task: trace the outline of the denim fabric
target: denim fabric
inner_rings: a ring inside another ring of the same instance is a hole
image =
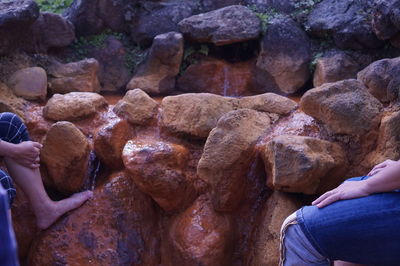
[[[399,265],[400,261],[400,192],[377,193],[366,197],[339,201],[320,209],[314,206],[306,206],[297,211],[297,221],[307,238],[317,251],[325,257],[335,260],[341,260],[363,264],[372,265]],[[347,181],[355,181],[364,179],[369,177],[351,178]]]

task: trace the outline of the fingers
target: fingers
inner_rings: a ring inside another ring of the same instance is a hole
[[[315,205],[319,208],[322,208],[337,201],[341,199],[339,193],[334,193],[332,194],[317,204]]]
[[[335,193],[334,190],[330,190],[332,191],[329,191],[325,193],[312,202],[312,205],[316,205],[318,204],[330,196],[334,193]]]
[[[34,147],[40,150],[43,146],[43,145],[37,142],[31,142],[33,147]]]

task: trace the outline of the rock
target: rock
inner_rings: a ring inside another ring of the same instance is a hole
[[[139,89],[135,89],[127,92],[123,99],[118,102],[113,109],[113,110],[117,115],[135,125],[145,125],[147,124],[157,117],[158,111],[158,105],[156,101],[155,101],[144,92]]]
[[[126,168],[131,174],[135,183],[140,190],[149,195],[166,211],[170,211],[180,209],[193,200],[195,195],[193,187],[184,171],[188,158],[188,150],[184,147],[180,145],[158,141],[151,141],[129,140],[123,150],[123,161]]]
[[[271,125],[271,121],[268,115],[263,113],[248,109],[242,109],[230,112],[220,118],[216,127],[210,133],[205,145],[203,154],[198,164],[197,173],[199,177],[207,182],[211,185],[211,193],[214,210],[227,212],[235,210],[240,203],[243,195],[243,188],[246,174],[250,168],[255,144],[258,139]]]
[[[336,46],[342,49],[352,49],[375,48],[381,47],[382,43],[375,35],[372,30],[368,17],[371,11],[373,0],[362,1],[342,0],[323,0],[312,10],[308,18],[307,25],[312,33],[322,37],[328,34],[333,36]]]
[[[189,39],[198,42],[208,42],[217,45],[225,45],[259,38],[261,27],[261,23],[258,17],[250,10],[247,7],[239,5],[233,5],[209,12],[193,16],[185,19],[179,22],[179,30]]]
[[[366,133],[377,128],[379,124],[381,116],[382,104],[374,97],[370,94],[361,82],[353,79],[341,81],[334,83],[328,83],[306,92],[301,99],[300,104],[302,110],[307,114],[323,122],[336,134],[345,134],[361,136]]]
[[[398,84],[400,80],[399,76],[400,74],[400,57],[390,59],[384,59],[374,62],[364,69],[358,73],[357,78],[367,87],[368,91],[378,99],[383,102],[392,101],[398,98],[399,94],[399,88]]]
[[[77,209],[64,216],[54,225],[37,236],[31,250],[28,264],[33,266],[44,265],[58,265],[62,264],[75,265],[156,265],[160,262],[159,240],[157,235],[158,227],[156,222],[157,216],[151,199],[138,190],[127,174],[120,172],[112,175],[106,183],[95,189],[93,198]]]
[[[205,93],[189,93],[176,96],[169,96],[164,98],[161,103],[161,108],[162,126],[170,131],[181,134],[185,134],[197,138],[207,138],[208,134],[216,125],[218,120],[226,113],[235,109],[238,105],[238,100],[234,98],[226,98],[221,96]]]
[[[11,89],[8,88],[5,83],[0,83],[0,112],[12,112],[17,114],[22,118],[24,118],[24,113],[25,107],[27,103],[24,99],[16,96]]]
[[[122,151],[127,141],[134,137],[134,133],[133,128],[129,125],[127,121],[116,121],[108,124],[100,129],[95,136],[94,141],[94,148],[96,155],[100,158],[101,162],[105,164],[109,168],[118,170],[124,167],[122,159]]]
[[[178,88],[185,92],[195,92],[199,93],[203,92],[216,94],[226,96],[240,96],[252,94],[255,89],[254,87],[253,74],[254,62],[252,61],[235,63],[229,63],[224,60],[209,58],[202,60],[198,63],[190,65],[184,72],[178,80]]]
[[[290,15],[296,10],[296,1],[292,0],[246,0],[244,1],[246,6],[254,6],[260,11],[264,11],[273,10],[276,12],[282,13]]]
[[[400,15],[399,9],[400,5],[400,1],[396,0],[375,0],[372,13],[372,17],[371,24],[373,31],[378,38],[382,40],[386,40],[398,37],[400,30]]]
[[[103,96],[96,93],[86,92],[72,92],[63,95],[57,94],[53,95],[49,100],[43,110],[43,116],[47,119],[58,121],[63,120],[73,121],[82,119],[95,114],[97,112],[103,107],[107,106],[107,103]]]
[[[98,61],[92,58],[93,59],[86,59],[81,61],[65,64],[54,64],[50,66],[48,70],[49,78],[49,87],[52,93],[57,93],[80,92],[100,92],[100,86],[97,75],[98,73],[99,65]]]
[[[232,232],[233,228],[230,220],[227,215],[221,214],[214,211],[210,202],[205,196],[201,196],[196,200],[194,204],[174,219],[169,234],[173,244],[174,250],[178,254],[175,265],[231,265],[232,255]]]
[[[18,71],[13,74],[10,78],[8,82],[10,86],[13,90],[16,95],[28,100],[40,100],[44,101],[46,97],[47,93],[47,77],[46,72],[43,68],[37,67],[33,67],[29,68],[25,68]]]
[[[292,195],[283,193],[275,190],[272,195],[267,200],[262,211],[260,223],[253,235],[254,239],[254,245],[251,251],[250,258],[251,263],[249,263],[250,266],[269,265],[279,265],[280,251],[279,252],[280,244],[280,230],[283,223],[286,218],[300,207],[299,201]]]
[[[161,2],[155,1],[144,1],[138,5],[141,7],[136,11],[136,15],[132,17],[132,20],[130,24],[130,34],[133,41],[140,44],[140,45],[149,46],[155,36],[165,33],[178,31],[178,23],[183,19],[191,16],[199,6],[199,0],[194,1],[178,0],[176,1]]]
[[[329,189],[332,189],[341,183],[344,179],[347,168],[347,160],[346,155],[340,145],[315,138],[310,137],[298,136],[282,135],[276,137],[266,144],[263,150],[262,155],[265,165],[268,178],[267,181],[268,186],[276,190],[290,192],[309,194],[317,194],[322,193]]]
[[[325,83],[329,83],[338,81],[346,79],[357,78],[357,73],[360,69],[360,65],[356,62],[349,56],[345,53],[340,51],[338,52],[333,52],[323,56],[317,59],[313,82],[315,88]]]
[[[266,79],[267,87],[278,90],[285,93],[293,93],[301,89],[310,76],[309,69],[309,65],[311,58],[310,42],[308,37],[298,24],[291,19],[287,18],[278,18],[271,21],[261,42],[261,51],[257,59],[257,67],[262,72]]]
[[[90,147],[87,139],[79,129],[73,124],[69,122],[64,121],[53,124],[47,133],[41,152],[41,158],[42,166],[48,174],[49,180],[45,180],[49,186],[55,187],[59,191],[65,193],[73,193],[77,192],[81,189],[88,174],[89,157]]]
[[[275,113],[281,115],[287,115],[294,110],[298,108],[298,104],[294,101],[286,97],[271,93],[260,94],[260,95],[244,97],[240,99],[239,104],[239,108],[243,108],[252,109],[257,111],[271,113]]]
[[[180,33],[170,32],[155,37],[148,57],[145,63],[141,66],[136,74],[129,82],[127,86],[127,90],[139,88],[150,94],[165,94],[171,91],[175,88],[175,78],[179,72],[183,54],[183,38]]]

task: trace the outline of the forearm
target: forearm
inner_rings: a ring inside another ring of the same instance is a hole
[[[5,157],[9,156],[14,153],[15,148],[15,144],[4,141],[0,141],[0,156]]]
[[[399,162],[394,163],[371,177],[365,181],[366,188],[369,194],[392,191],[400,188],[400,160]]]

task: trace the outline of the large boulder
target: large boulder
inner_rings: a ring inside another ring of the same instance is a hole
[[[368,91],[378,99],[383,102],[391,101],[395,100],[399,97],[400,89],[399,91],[400,79],[400,57],[390,59],[384,59],[374,62],[364,69],[358,73],[357,78],[367,87]]]
[[[194,137],[201,138],[207,138],[208,134],[216,125],[218,120],[226,113],[235,109],[238,105],[238,99],[230,98],[226,98],[221,96],[205,93],[189,93],[176,96],[170,96],[166,97],[162,100],[161,107],[162,126],[170,131],[177,133],[184,134]]]
[[[314,87],[317,87],[325,83],[329,83],[338,81],[346,79],[357,78],[357,73],[360,69],[360,65],[355,61],[351,57],[345,53],[340,51],[331,51],[333,52],[324,55],[316,60],[316,66],[313,81]]]
[[[50,66],[48,70],[49,78],[49,88],[52,93],[84,92],[100,92],[100,86],[98,78],[98,73],[99,65],[98,61],[92,58],[93,59],[85,59],[81,61],[65,64],[56,63]]]
[[[302,88],[310,76],[309,69],[309,65],[311,58],[310,41],[306,34],[294,20],[285,17],[275,19],[271,21],[261,41],[261,50],[257,60],[257,67],[266,80],[265,84],[266,90],[278,90],[285,93],[293,93]]]
[[[46,185],[56,188],[59,192],[70,193],[78,192],[82,187],[88,174],[90,145],[84,134],[73,124],[69,122],[63,121],[53,124],[47,133],[41,152],[41,158],[42,166],[47,174],[45,181]]]
[[[334,83],[328,83],[316,88],[310,90],[305,93],[301,99],[300,106],[305,113],[325,123],[334,133],[341,134],[357,135],[361,136],[369,131],[377,129],[380,122],[382,105],[377,99],[370,94],[362,83],[353,79],[341,81]]]
[[[257,111],[271,113],[275,113],[281,115],[287,115],[293,111],[298,108],[298,104],[294,101],[286,97],[282,96],[272,93],[266,93],[258,95],[245,97],[241,98],[239,102],[239,108],[243,108],[252,109]]]
[[[221,117],[216,126],[211,132],[206,142],[203,153],[198,165],[197,172],[198,176],[211,185],[211,191],[213,206],[218,211],[233,211],[240,205],[246,175],[250,168],[255,144],[261,135],[270,127],[271,123],[270,117],[267,114],[248,109],[239,109],[241,110],[232,111]]]
[[[133,180],[139,189],[153,198],[163,210],[170,211],[180,209],[193,200],[195,195],[193,186],[190,179],[185,173],[189,152],[184,146],[176,144],[158,141],[146,141],[132,140],[127,142],[123,150],[123,161],[126,168],[132,175]]]
[[[227,215],[217,213],[213,208],[209,200],[206,196],[200,196],[190,207],[176,217],[173,221],[170,229],[169,234],[174,250],[172,254],[175,259],[175,265],[231,265],[232,249],[232,223]]]
[[[159,230],[156,222],[157,216],[150,198],[142,193],[135,185],[126,173],[120,172],[112,175],[107,182],[95,189],[93,197],[79,208],[62,217],[57,223],[36,237],[30,255],[28,264],[33,266],[46,265],[58,265],[62,264],[75,265],[156,265],[160,262],[159,240],[156,232]]]
[[[139,69],[133,78],[129,82],[127,86],[127,90],[138,88],[150,94],[165,94],[171,91],[175,88],[175,77],[178,75],[183,55],[183,38],[180,33],[172,32],[159,35],[155,37],[148,57],[146,61]]]
[[[251,94],[255,89],[255,84],[253,74],[254,62],[252,61],[235,63],[230,63],[224,60],[209,58],[202,60],[198,63],[190,65],[181,76],[178,80],[178,89],[187,92],[192,92],[201,93],[203,92],[216,94],[226,96],[242,96]]]
[[[390,39],[392,44],[396,47],[400,47],[399,45],[400,31],[400,0],[375,0],[372,15],[372,20],[371,22],[372,28],[377,37],[382,40],[386,40]]]
[[[342,182],[345,176],[347,165],[347,160],[346,155],[340,145],[326,141],[311,137],[282,135],[274,138],[263,147],[262,155],[265,165],[268,178],[267,179],[267,185],[276,190],[308,194],[317,194],[333,188]]]
[[[208,42],[217,45],[223,45],[255,39],[259,37],[261,29],[261,23],[259,18],[250,10],[247,7],[239,5],[233,5],[206,13],[193,16],[185,19],[179,22],[179,30],[189,39],[198,42]]]
[[[96,93],[86,92],[72,92],[63,95],[59,94],[56,94],[51,97],[45,106],[43,110],[43,116],[47,119],[58,121],[64,120],[73,121],[83,119],[95,114],[101,109],[108,105],[103,96]]]
[[[373,32],[369,20],[369,16],[373,4],[372,0],[361,1],[345,0],[325,0],[316,5],[316,6],[311,12],[308,18],[307,25],[312,33],[318,36],[323,37],[327,35],[332,35],[336,45],[340,48],[345,49],[353,49],[376,48],[382,45]]]
[[[134,132],[132,128],[127,121],[118,120],[110,123],[99,129],[94,138],[94,148],[96,155],[100,158],[101,162],[105,164],[108,168],[120,170],[124,167],[122,159],[122,152],[126,142],[134,137]]]
[[[47,77],[46,72],[43,68],[37,67],[32,67],[30,68],[25,68],[18,71],[13,74],[8,81],[9,85],[13,90],[16,95],[28,100],[45,100],[47,93]]]
[[[135,89],[127,92],[123,99],[118,102],[113,109],[116,114],[122,118],[128,120],[131,124],[136,125],[145,125],[149,123],[157,117],[158,111],[158,106],[157,102],[150,97],[143,91],[139,89]]]

